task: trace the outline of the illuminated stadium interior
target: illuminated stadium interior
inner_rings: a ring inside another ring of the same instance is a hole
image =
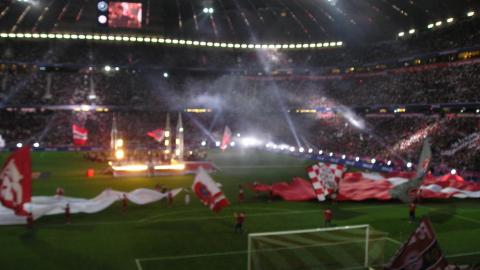
[[[471,0],[204,0],[198,1],[176,0],[5,0],[0,3],[0,161],[4,164],[0,173],[0,239],[4,239],[0,261],[1,269],[247,269],[406,269],[395,265],[409,250],[397,251],[423,229],[435,236],[413,261],[423,263],[422,269],[479,269],[480,127],[480,2]]]

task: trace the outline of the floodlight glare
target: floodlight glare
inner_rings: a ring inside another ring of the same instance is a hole
[[[101,24],[105,24],[107,21],[107,17],[105,15],[102,15],[98,16],[98,22]]]

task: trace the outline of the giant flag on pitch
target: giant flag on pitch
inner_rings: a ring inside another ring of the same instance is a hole
[[[335,164],[321,163],[321,162],[306,169],[311,180],[311,182],[317,198],[320,201],[324,201],[326,197],[330,194],[335,193],[339,187],[339,183],[342,178],[342,176],[346,169],[344,165],[339,164]]]
[[[72,125],[73,138],[74,144],[77,145],[81,146],[86,144],[88,137],[88,130],[75,124]]]
[[[165,136],[164,130],[160,128],[154,130],[146,133],[148,134],[147,135],[151,137],[157,141],[159,143],[163,141]]]
[[[213,212],[218,213],[222,209],[230,204],[228,200],[212,178],[208,174],[202,167],[200,167],[195,177],[192,187],[192,189],[203,204],[209,207]]]
[[[10,155],[5,162],[0,174],[0,202],[6,207],[14,210],[16,215],[24,216],[28,215],[28,212],[24,210],[24,204],[31,201],[32,182],[31,171],[30,147],[23,147]]]
[[[347,201],[351,200],[356,201],[371,199],[388,200],[398,198],[392,196],[391,191],[397,187],[410,181],[415,177],[415,173],[401,172],[384,174],[376,173],[353,172],[349,173],[345,173],[340,183],[339,188],[338,200]],[[480,198],[480,183],[472,182],[464,180],[461,176],[454,174],[447,174],[440,176],[434,176],[428,173],[423,179],[421,184],[413,195],[423,198],[437,199],[456,198]]]
[[[317,196],[315,192],[312,188],[312,184],[310,182],[299,177],[294,177],[291,182],[279,182],[268,185],[257,183],[250,185],[251,190],[255,192],[269,192],[273,196],[277,196],[281,198],[286,201],[307,201],[316,198]]]
[[[227,148],[231,141],[232,137],[232,133],[229,127],[227,126],[226,125],[224,132],[221,143],[220,147],[223,151],[224,150]]]
[[[383,268],[386,270],[402,270],[409,269],[442,270],[447,269],[448,264],[440,248],[431,224],[428,219],[422,219],[422,220],[416,230],[412,234],[406,243],[403,244],[388,264]]]

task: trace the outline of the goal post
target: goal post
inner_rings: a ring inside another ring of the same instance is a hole
[[[337,227],[258,233],[252,233],[248,235],[248,249],[247,262],[248,270],[285,269],[365,269],[373,265],[382,265],[384,257],[383,251],[386,234],[372,229],[368,224],[364,225],[360,225]]]

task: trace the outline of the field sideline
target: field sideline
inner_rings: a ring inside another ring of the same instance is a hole
[[[176,197],[172,208],[168,208],[165,202],[141,206],[130,204],[127,214],[122,214],[120,202],[100,213],[73,215],[71,224],[66,226],[63,215],[44,217],[36,222],[34,230],[28,230],[23,226],[0,226],[0,259],[3,269],[123,269],[127,270],[174,269],[247,269],[247,234],[233,234],[233,211],[244,210],[247,216],[246,223],[246,233],[317,228],[323,226],[323,210],[329,203],[268,201],[266,196],[256,196],[247,190],[245,203],[239,205],[236,201],[238,185],[255,181],[268,183],[290,179],[295,176],[307,178],[305,169],[311,162],[253,150],[236,150],[225,154],[214,152],[209,156],[221,170],[211,176],[223,185],[222,189],[233,205],[218,214],[212,213],[193,196],[191,204],[185,207],[183,192]],[[53,195],[57,186],[63,187],[67,196],[91,198],[108,188],[129,192],[137,187],[152,188],[158,183],[171,187],[190,187],[194,176],[114,178],[101,174],[107,165],[85,161],[80,153],[33,153],[33,171],[50,172],[50,180],[34,180],[33,195]],[[480,261],[480,209],[478,200],[451,200],[447,201],[428,201],[418,207],[417,216],[428,215],[431,219],[441,247],[452,262],[476,263]],[[370,224],[373,228],[387,233],[393,248],[406,239],[416,226],[407,222],[407,207],[399,202],[386,202],[369,201],[358,203],[349,202],[332,205],[335,227],[358,224]],[[86,179],[85,174],[87,168],[94,168],[97,174],[93,179]],[[7,154],[0,152],[0,159],[2,163]],[[387,258],[395,251],[391,247],[387,252]]]

